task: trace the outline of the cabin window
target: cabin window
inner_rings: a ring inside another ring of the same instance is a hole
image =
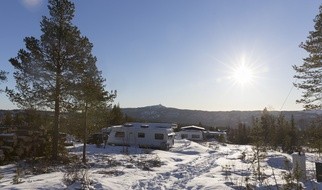
[[[123,132],[116,132],[115,135],[115,137],[124,138],[125,137],[125,133]]]
[[[199,139],[200,137],[200,135],[192,134],[191,138],[192,137],[194,139]]]
[[[188,134],[181,134],[181,139],[187,139],[188,138]]]
[[[155,135],[155,139],[159,140],[163,140],[164,138],[164,134],[156,133]]]
[[[145,138],[145,133],[140,133],[139,131],[138,136],[138,138]]]

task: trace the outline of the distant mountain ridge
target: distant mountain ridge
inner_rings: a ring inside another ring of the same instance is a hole
[[[257,118],[261,116],[262,111],[210,111],[194,110],[182,109],[166,107],[160,104],[161,105],[156,105],[143,107],[133,108],[122,108],[123,113],[130,117],[138,119],[142,121],[151,122],[171,122],[181,124],[198,124],[200,123],[205,126],[212,127],[235,127],[238,123],[242,122],[246,124],[246,126],[251,126],[252,120],[254,117]],[[300,111],[282,111],[282,113],[288,121],[293,116],[297,127],[303,128],[307,126],[311,120],[319,116],[318,112]],[[270,111],[271,114],[278,116],[281,112],[279,111]]]
[[[235,127],[241,122],[246,124],[246,126],[251,126],[253,117],[258,118],[262,115],[262,110],[252,111],[210,111],[194,110],[182,109],[166,107],[162,105],[154,105],[152,106],[141,107],[135,108],[122,108],[122,112],[128,116],[139,120],[145,122],[167,122],[176,123],[182,125],[197,125],[200,123],[205,127]],[[308,126],[312,120],[318,117],[322,116],[322,111],[282,111],[282,115],[283,114],[288,121],[290,121],[292,116],[293,115],[296,126],[300,128],[304,128]],[[18,113],[22,110],[17,109],[15,110],[0,110],[0,119],[4,117],[6,112]],[[270,111],[271,114],[278,116],[281,112],[279,111]]]

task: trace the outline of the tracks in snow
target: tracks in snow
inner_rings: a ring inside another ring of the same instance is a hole
[[[185,164],[179,164],[177,169],[167,172],[163,173],[159,173],[155,178],[149,179],[139,180],[136,184],[131,187],[135,190],[140,190],[144,189],[148,190],[161,189],[177,190],[178,189],[189,189],[189,186],[187,186],[187,183],[197,177],[209,172],[210,169],[217,166],[216,162],[218,154],[211,153],[206,156],[202,155],[189,162]]]

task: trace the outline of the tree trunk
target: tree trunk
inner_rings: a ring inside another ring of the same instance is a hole
[[[85,165],[86,161],[86,148],[87,132],[87,114],[88,108],[86,103],[85,102],[85,107],[84,120],[85,118],[84,127],[84,137],[83,142],[84,140],[83,151],[83,156],[82,161]]]
[[[57,97],[55,101],[55,109],[54,122],[52,134],[53,135],[52,142],[52,160],[55,161],[57,160],[58,154],[58,150],[59,132],[60,114],[59,97]]]
[[[257,156],[257,165],[258,179],[261,185],[261,180],[262,182],[261,178],[261,174],[260,161],[260,151],[258,146],[257,149],[257,154],[256,152]]]
[[[53,132],[52,143],[52,160],[55,161],[57,160],[58,156],[58,147],[59,139],[60,113],[60,106],[61,86],[61,79],[60,81],[61,75],[60,77],[61,72],[61,68],[60,64],[58,64],[58,68],[56,74],[56,79],[55,94],[55,98],[54,117],[54,124],[52,134]]]

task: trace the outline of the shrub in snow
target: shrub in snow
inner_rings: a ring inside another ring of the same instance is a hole
[[[125,172],[124,171],[116,170],[103,170],[99,171],[96,173],[100,174],[112,176],[120,176],[125,174]]]
[[[86,189],[91,189],[90,187],[91,181],[88,174],[88,167],[85,165],[81,163],[74,163],[72,164],[71,164],[66,167],[66,171],[63,177],[63,181],[65,185],[69,186],[73,186],[74,190],[75,188]],[[80,187],[75,187],[75,186],[79,186]]]
[[[152,169],[150,168],[157,167],[161,167],[162,163],[159,157],[158,156],[154,156],[156,157],[150,159],[146,159],[138,160],[136,163],[138,167],[139,168],[146,171],[151,171]]]
[[[240,160],[244,162],[245,162],[246,158],[246,152],[244,150],[239,157]]]
[[[14,175],[12,183],[14,184],[18,184],[23,183],[22,178],[21,180],[22,174],[23,173],[21,168],[19,167],[17,167],[16,172],[16,174]]]
[[[104,158],[104,162],[106,163],[106,167],[114,167],[122,165],[123,164],[115,159],[116,158],[110,157],[106,157],[108,158]]]

